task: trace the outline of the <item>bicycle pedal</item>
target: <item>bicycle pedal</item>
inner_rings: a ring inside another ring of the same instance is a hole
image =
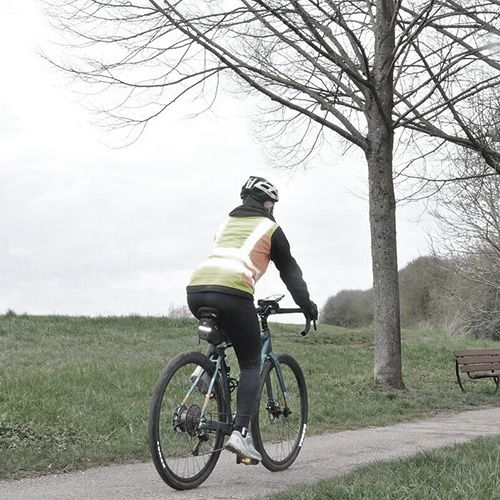
[[[237,464],[252,465],[258,465],[259,463],[259,461],[251,458],[249,457],[245,457],[237,455],[236,458],[236,462]]]

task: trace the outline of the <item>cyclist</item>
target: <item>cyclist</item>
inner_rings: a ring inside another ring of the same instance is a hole
[[[274,204],[279,200],[277,188],[264,178],[251,175],[241,190],[242,204],[230,212],[228,217],[219,228],[209,257],[196,268],[187,287],[187,299],[190,310],[196,316],[200,307],[212,307],[219,311],[221,324],[234,348],[240,368],[240,376],[237,394],[237,409],[232,433],[226,445],[227,449],[238,455],[261,462],[261,456],[255,448],[247,431],[258,395],[260,359],[260,328],[253,301],[254,285],[267,269],[269,262],[273,261],[296,304],[307,312],[313,320],[318,318],[317,306],[311,300],[300,268],[290,252],[290,245],[282,229],[275,221],[273,214]]]

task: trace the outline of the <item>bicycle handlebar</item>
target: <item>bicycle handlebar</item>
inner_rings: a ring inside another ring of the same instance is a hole
[[[312,321],[314,329],[315,331],[317,329],[316,320],[311,320],[311,318],[307,311],[301,308],[281,308],[276,301],[271,302],[267,303],[259,301],[260,303],[257,311],[261,317],[267,318],[269,315],[276,314],[287,314],[302,313],[305,317],[306,323],[304,329],[301,333],[301,336],[305,336],[309,333]]]

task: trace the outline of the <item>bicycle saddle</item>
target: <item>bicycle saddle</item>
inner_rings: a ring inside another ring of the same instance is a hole
[[[202,307],[197,310],[196,315],[199,318],[198,333],[199,340],[203,340],[215,346],[219,345],[227,339],[224,331],[220,327],[218,319],[220,314],[217,309],[208,307]]]
[[[218,309],[210,307],[200,307],[196,312],[196,317],[200,319],[203,317],[210,317],[217,321],[220,315],[220,313]]]

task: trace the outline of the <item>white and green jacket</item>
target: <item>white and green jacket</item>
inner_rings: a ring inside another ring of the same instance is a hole
[[[266,271],[270,261],[274,262],[282,279],[298,306],[308,308],[310,304],[309,294],[300,268],[290,252],[290,246],[281,228],[272,217],[261,205],[250,198],[241,206],[233,210],[217,231],[211,254],[195,269],[187,288],[187,293],[209,291],[215,291],[253,298],[256,283]]]

